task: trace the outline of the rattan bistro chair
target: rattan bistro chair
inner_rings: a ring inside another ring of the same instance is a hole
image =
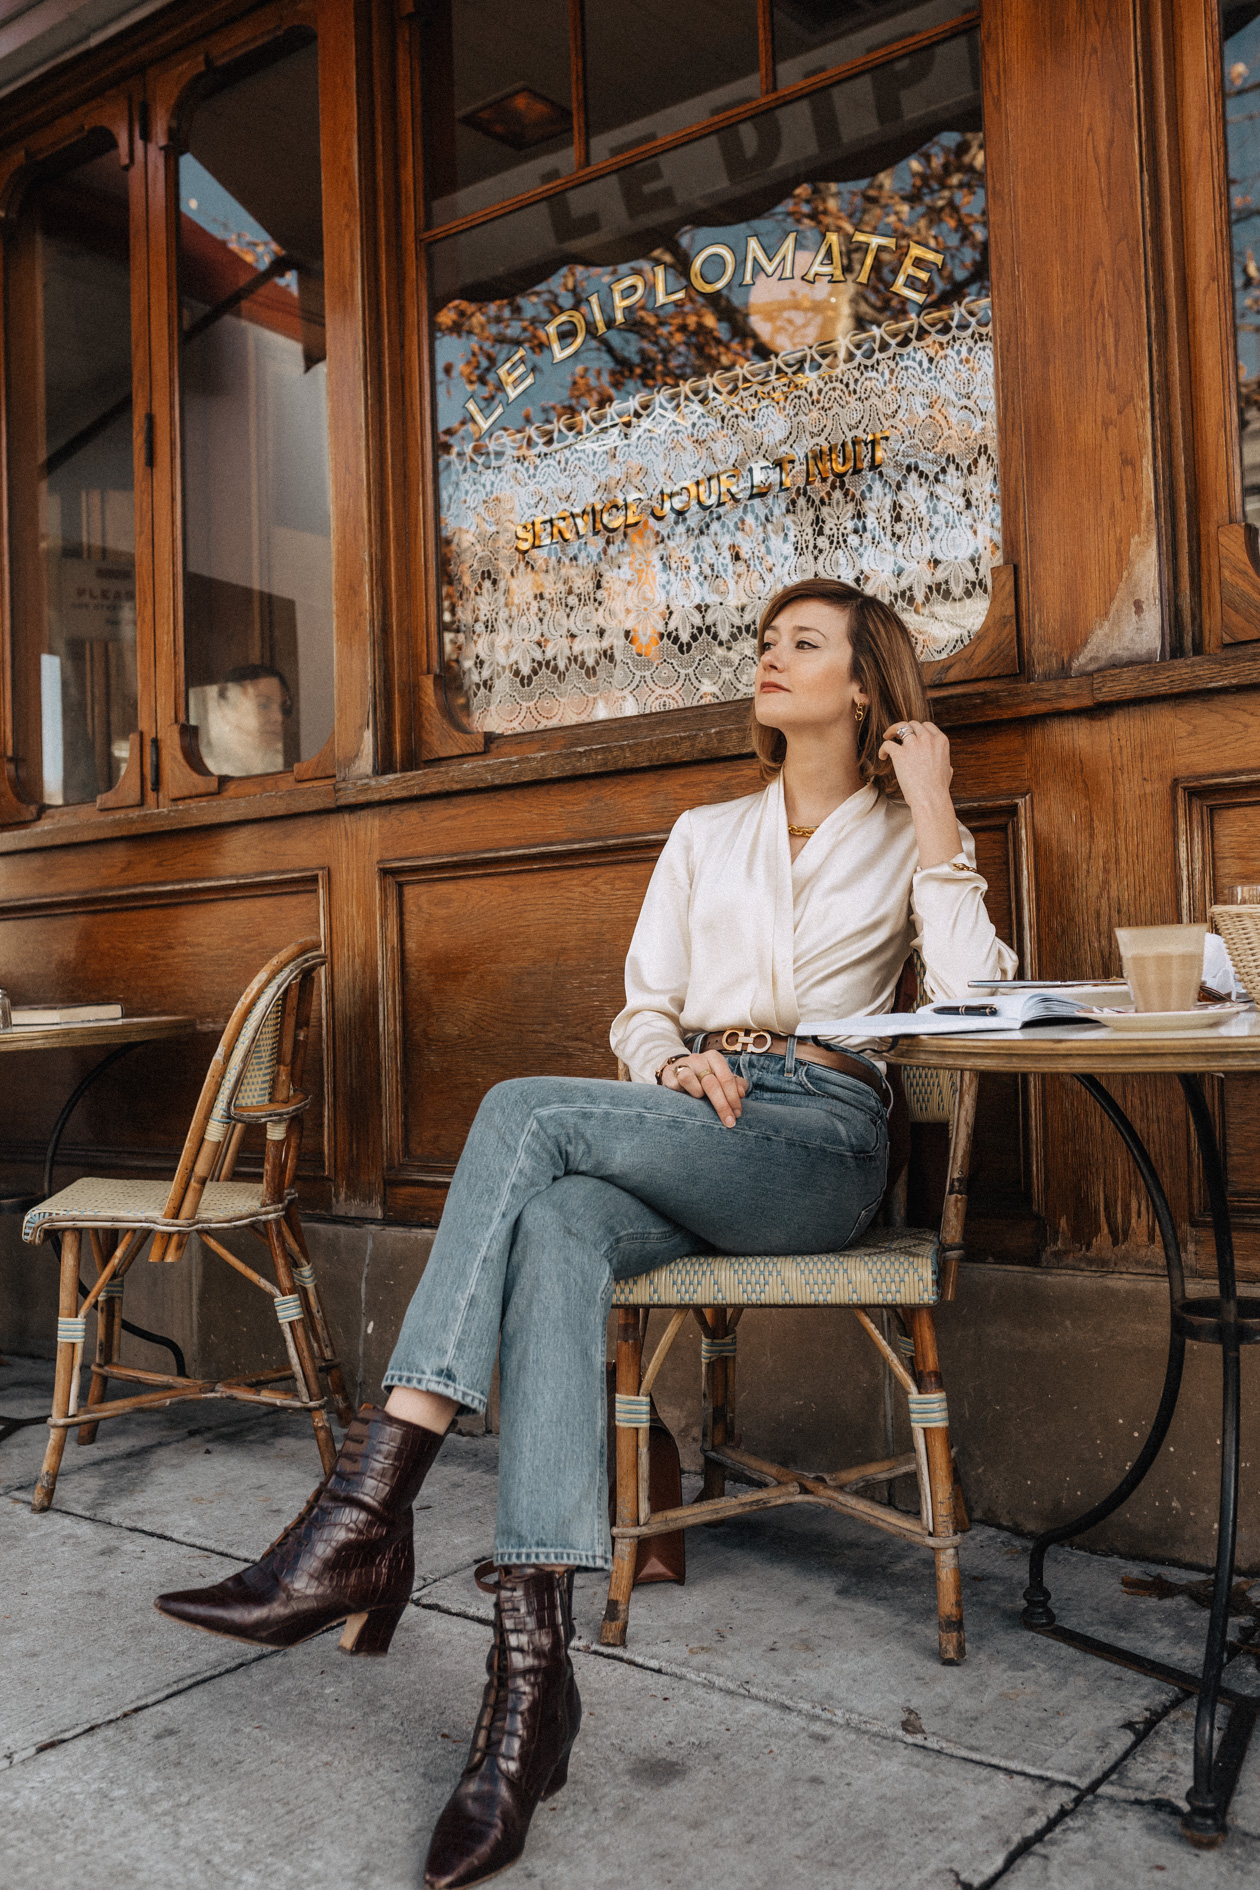
[[[232,1014],[209,1067],[172,1182],[81,1178],[29,1211],[22,1236],[30,1244],[61,1234],[60,1288],[55,1387],[49,1442],[31,1508],[40,1512],[50,1507],[68,1431],[77,1426],[81,1443],[93,1442],[100,1420],[191,1399],[229,1398],[272,1409],[309,1411],[325,1474],[334,1467],[336,1450],[320,1387],[320,1372],[326,1374],[340,1423],[349,1425],[352,1414],[303,1235],[293,1184],[308,1096],[300,1090],[315,977],[326,960],[318,939],[306,938],[285,947],[255,977]],[[288,1353],[288,1366],[216,1381],[154,1372],[118,1363],[124,1278],[152,1236],[151,1261],[178,1262],[191,1235],[270,1298]],[[250,1230],[268,1247],[275,1276],[274,1285],[227,1248],[219,1237],[227,1230]],[[250,1126],[263,1126],[266,1140],[261,1177],[246,1181],[231,1180],[243,1138]],[[97,1311],[95,1354],[86,1404],[80,1410],[78,1398],[87,1313]],[[83,1233],[87,1233],[97,1276],[80,1307],[79,1266]],[[105,1400],[109,1380],[145,1387],[134,1395]],[[273,1388],[286,1378],[294,1381],[292,1394]]]
[[[922,1546],[935,1556],[940,1659],[953,1665],[965,1657],[958,1542],[969,1525],[955,1469],[931,1307],[956,1295],[978,1078],[907,1069],[903,1074],[911,1121],[951,1123],[948,1180],[940,1231],[897,1225],[873,1226],[849,1250],[805,1256],[707,1255],[682,1258],[616,1285],[616,1517],[613,1566],[600,1641],[622,1646],[626,1638],[638,1543],[642,1538],[778,1506],[803,1502],[830,1508]],[[739,1449],[733,1428],[737,1325],[746,1307],[848,1306],[907,1401],[913,1449],[904,1455],[824,1473],[804,1474]],[[690,1505],[652,1514],[647,1491],[652,1385],[690,1313],[701,1324],[703,1489]],[[861,1489],[912,1475],[918,1480],[919,1515],[871,1500]],[[645,1371],[643,1363],[648,1318],[655,1307],[672,1313]],[[885,1218],[904,1218],[904,1175],[885,1198]],[[754,1487],[749,1494],[726,1495],[727,1477]]]

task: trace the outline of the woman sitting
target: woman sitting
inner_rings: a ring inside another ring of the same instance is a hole
[[[482,1102],[459,1163],[426,1269],[411,1301],[386,1375],[387,1406],[363,1408],[346,1437],[336,1469],[299,1518],[256,1565],[212,1587],[159,1598],[162,1612],[193,1625],[270,1647],[288,1647],[344,1618],[346,1651],[384,1654],[413,1587],[412,1504],[457,1412],[484,1410],[497,1353],[500,1367],[501,1430],[495,1631],[484,1698],[467,1766],[434,1831],[425,1871],[430,1890],[475,1884],[519,1857],[536,1804],[564,1784],[581,1710],[569,1653],[573,1570],[610,1567],[605,1459],[605,1334],[613,1284],[697,1250],[787,1253],[841,1249],[863,1233],[886,1187],[888,1087],[867,1043],[836,1049],[795,1036],[800,1019],[888,1010],[908,952],[920,948],[933,995],[965,998],[970,979],[1012,976],[1015,960],[988,920],[971,840],[953,813],[948,740],[931,722],[914,652],[902,621],[885,605],[844,584],[818,580],[789,587],[770,602],[760,623],[752,736],[770,783],[758,794],[682,814],[655,868],[626,964],[627,1003],[610,1035],[633,1083],[535,1076],[498,1084]],[[733,1027],[770,1036],[769,1049],[727,1057],[714,1045]]]

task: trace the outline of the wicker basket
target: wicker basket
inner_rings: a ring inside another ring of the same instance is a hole
[[[1260,1002],[1260,906],[1212,905],[1209,914],[1212,923],[1224,942],[1235,971],[1254,1001]]]

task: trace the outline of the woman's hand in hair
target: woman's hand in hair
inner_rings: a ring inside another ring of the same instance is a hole
[[[742,1099],[747,1093],[748,1083],[732,1071],[726,1058],[717,1051],[691,1053],[686,1059],[668,1064],[658,1073],[662,1087],[683,1091],[697,1099],[708,1099],[727,1128],[733,1127],[742,1110]]]
[[[902,794],[914,820],[919,847],[921,869],[939,865],[953,858],[959,850],[960,836],[950,794],[952,771],[949,742],[943,731],[933,723],[911,720],[894,724],[885,730],[879,756],[891,761]]]

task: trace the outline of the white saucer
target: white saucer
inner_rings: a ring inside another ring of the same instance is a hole
[[[1213,1005],[1203,1004],[1189,1010],[1161,1013],[1099,1010],[1099,1021],[1112,1029],[1137,1035],[1165,1035],[1216,1028],[1240,1014],[1244,1008],[1240,1003],[1227,1002]]]

